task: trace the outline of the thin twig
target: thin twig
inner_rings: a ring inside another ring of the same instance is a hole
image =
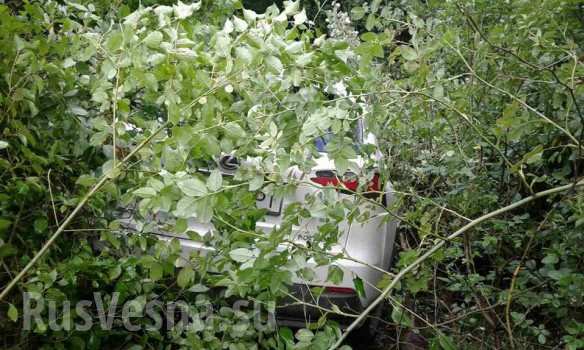
[[[52,208],[55,222],[58,227],[60,224],[58,219],[56,210],[55,205],[52,189],[50,176],[52,169],[49,169],[47,176],[48,187],[51,200]]]
[[[334,310],[326,308],[317,304],[314,304],[304,301],[289,293],[286,293],[287,296],[295,301],[295,303],[291,304],[286,304],[279,307],[280,308],[284,308],[288,306],[297,305],[295,304],[301,305],[308,306],[322,311],[328,313],[336,314],[347,317],[356,318],[360,315],[356,314],[346,313],[340,310]]]
[[[117,146],[116,142],[117,136],[117,106],[118,100],[119,80],[120,70],[118,66],[116,69],[116,79],[113,93],[112,116],[112,160],[113,168],[117,167],[116,166],[117,158]]]

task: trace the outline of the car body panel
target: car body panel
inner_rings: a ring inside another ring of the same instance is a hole
[[[294,278],[294,290],[302,290],[312,287],[339,287],[355,291],[353,294],[343,295],[328,294],[328,298],[339,300],[349,300],[353,308],[360,309],[367,306],[380,292],[375,286],[380,281],[384,274],[382,270],[387,270],[390,266],[398,221],[391,217],[386,207],[392,204],[394,200],[393,187],[388,181],[383,188],[385,199],[384,203],[372,201],[360,201],[359,210],[369,210],[369,218],[364,222],[354,222],[342,221],[338,227],[340,235],[337,243],[332,246],[328,253],[333,254],[343,254],[346,258],[335,260],[334,264],[343,269],[343,279],[338,285],[327,281],[329,266],[317,266],[313,259],[306,262],[314,269],[314,277],[311,281]],[[326,153],[320,153],[318,158],[314,159],[316,164],[309,173],[304,173],[294,166],[287,171],[288,181],[295,180],[299,183],[294,193],[285,198],[277,198],[265,195],[258,197],[258,207],[267,209],[269,213],[256,223],[256,231],[268,233],[281,226],[285,208],[292,203],[305,202],[308,196],[317,196],[323,191],[323,187],[310,181],[317,171],[335,171],[335,166]],[[190,239],[185,235],[180,235],[163,232],[155,232],[159,239],[165,240],[178,239],[182,249],[183,258],[187,259],[194,252],[205,255],[211,252],[215,249],[202,242]],[[315,216],[301,221],[299,225],[293,227],[290,239],[296,244],[306,246],[324,220]],[[202,236],[213,233],[215,229],[211,223],[202,223],[191,217],[188,221],[188,231],[195,232]],[[354,280],[357,276],[362,280],[365,294],[356,293]],[[338,200],[358,200],[355,195],[337,191]],[[234,175],[236,169],[221,169],[221,161],[218,166],[224,175]],[[357,169],[363,167],[365,162],[359,158],[352,161]],[[366,142],[375,142],[373,136],[366,136]],[[283,244],[278,249],[290,249],[289,245]],[[360,305],[355,307],[353,300],[358,300]],[[290,308],[291,314],[298,308]],[[210,170],[202,169],[203,174]],[[163,223],[165,218],[159,218]],[[134,220],[130,218],[128,223]]]

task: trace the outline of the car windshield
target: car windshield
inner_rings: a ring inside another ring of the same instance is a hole
[[[331,131],[325,134],[314,139],[314,143],[319,153],[320,152],[327,152],[326,149],[327,144],[330,142],[334,135]],[[349,135],[354,142],[354,147],[357,149],[362,142],[363,136],[363,126],[362,121],[359,120],[356,124],[351,135]]]

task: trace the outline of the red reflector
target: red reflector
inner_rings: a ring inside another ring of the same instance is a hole
[[[356,294],[355,290],[351,288],[343,287],[336,287],[329,286],[325,287],[325,292],[327,293],[346,294]]]
[[[315,177],[310,179],[312,181],[319,184],[323,186],[331,185],[336,186],[340,183],[340,180],[336,177]]]
[[[379,174],[377,173],[375,173],[372,179],[369,184],[367,191],[381,191],[380,180]]]
[[[310,179],[314,182],[323,186],[331,185],[335,187],[344,188],[351,191],[356,192],[358,188],[358,180],[349,180],[343,181],[336,176],[318,176]],[[381,191],[380,180],[379,174],[376,172],[366,188],[368,192],[372,191],[376,192]]]

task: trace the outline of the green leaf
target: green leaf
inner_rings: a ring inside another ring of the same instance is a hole
[[[17,248],[15,248],[12,244],[8,243],[5,243],[0,245],[0,259],[2,259],[6,257],[13,256],[18,252]]]
[[[6,232],[11,225],[12,223],[12,221],[8,219],[2,218],[0,218],[0,233]]]
[[[148,63],[152,65],[152,66],[156,66],[164,62],[167,56],[161,53],[154,53],[148,57]]]
[[[88,111],[81,107],[77,105],[72,105],[74,106],[70,106],[70,110],[73,114],[81,116],[86,116],[88,115]]]
[[[441,99],[444,97],[444,89],[442,85],[440,84],[438,84],[434,86],[432,96],[433,94],[433,97],[440,100]]]
[[[297,26],[302,24],[306,22],[307,18],[305,9],[302,9],[302,11],[295,15],[294,16],[294,25]]]
[[[198,197],[203,196],[207,194],[207,188],[204,182],[196,178],[192,178],[180,181],[177,184],[181,191],[188,196],[194,197]]]
[[[14,38],[15,43],[14,43],[17,50],[17,51],[21,51],[22,50],[28,46],[28,43],[17,35],[15,35]]]
[[[211,172],[209,177],[207,180],[207,186],[210,191],[215,192],[219,190],[222,186],[222,176],[221,172],[217,169],[216,169]]]
[[[298,1],[289,1],[284,3],[286,4],[283,13],[289,16],[298,13],[298,12],[300,8],[300,1],[296,0]]]
[[[98,180],[94,177],[89,175],[82,175],[76,180],[76,184],[77,184],[84,187],[88,187],[94,185],[97,181]]]
[[[188,228],[188,222],[186,219],[182,218],[178,218],[176,221],[175,226],[175,232],[181,234],[179,233],[184,233]]]
[[[144,42],[148,47],[153,48],[158,48],[163,39],[163,35],[161,32],[157,31],[153,31],[148,34],[144,40]]]
[[[287,327],[281,327],[278,329],[278,333],[282,340],[284,340],[284,342],[289,344],[293,343],[294,339],[294,337],[293,333],[291,329]]]
[[[301,55],[296,58],[295,63],[296,65],[300,67],[304,67],[305,66],[311,62],[314,55],[314,53],[310,52],[311,53],[306,53]]]
[[[112,52],[122,48],[122,46],[124,42],[123,34],[121,32],[117,31],[116,32],[112,32],[112,33],[107,40],[104,46],[108,49],[106,50],[112,51]],[[108,77],[109,80],[112,77]]]
[[[184,289],[185,288],[193,282],[195,276],[195,272],[193,270],[190,266],[184,266],[186,267],[182,268],[177,277],[177,283],[179,287]]]
[[[251,191],[255,191],[260,189],[261,188],[262,188],[264,181],[264,176],[262,175],[257,175],[249,181],[249,190]]]
[[[353,20],[358,20],[362,19],[365,15],[366,12],[365,11],[363,7],[357,6],[358,7],[353,7],[351,10],[351,16]]]
[[[275,73],[279,74],[284,70],[283,65],[280,60],[277,57],[273,56],[268,56],[265,60],[266,64],[269,69]]]
[[[125,350],[143,350],[144,348],[144,347],[138,344],[134,344],[124,349]]]
[[[439,337],[439,343],[443,350],[456,350],[457,348],[451,338],[443,334],[440,334]]]
[[[247,30],[248,26],[247,22],[241,19],[236,16],[234,16],[233,19],[233,23],[236,31],[241,32]]]
[[[365,27],[368,30],[366,31],[371,31],[375,26],[377,23],[377,19],[374,13],[370,13],[367,18],[366,20]]]
[[[5,141],[1,140],[0,141],[0,150],[7,148],[9,145],[9,143]]]
[[[180,1],[179,0],[178,4],[173,6],[175,16],[179,19],[184,19],[190,17],[193,13],[194,11],[198,10],[201,6],[201,1],[190,4],[185,4]]]
[[[364,41],[370,42],[368,41],[378,41],[378,39],[377,34],[376,34],[372,32],[367,32],[363,34],[362,33],[361,38]]]
[[[121,275],[122,271],[121,266],[119,265],[117,265],[110,269],[109,268],[108,275],[109,279],[112,281],[116,279]]]
[[[551,265],[555,264],[559,262],[559,258],[558,257],[556,254],[549,254],[544,258],[542,259],[542,263],[548,265],[548,264]]]
[[[229,255],[234,261],[242,263],[246,262],[254,258],[255,258],[255,256],[254,252],[249,249],[245,248],[238,248],[229,252]]]
[[[223,32],[228,34],[233,32],[234,28],[233,22],[229,19],[225,21],[223,28]]]
[[[64,60],[62,64],[63,68],[67,69],[68,68],[75,66],[76,64],[75,60],[74,60],[70,57]]]
[[[542,157],[543,153],[543,145],[538,145],[529,152],[523,156],[523,161],[527,164],[535,164],[541,162]]]
[[[409,73],[413,73],[412,74],[416,72],[420,66],[420,64],[414,61],[408,61],[402,66],[404,66],[404,70]]]
[[[189,218],[195,216],[196,205],[197,203],[197,199],[192,197],[185,196],[179,200],[176,206],[175,215],[182,218]]]
[[[370,8],[371,12],[377,12],[379,8],[380,2],[381,4],[381,0],[374,0],[371,2],[371,6]]]
[[[355,277],[353,280],[354,285],[356,290],[359,297],[364,298],[366,297],[365,289],[364,288],[364,284],[362,279],[358,277]]]
[[[407,315],[403,308],[395,306],[394,305],[393,311],[392,309],[391,317],[394,323],[398,324],[404,327],[411,328],[413,328],[413,322],[411,318]]]
[[[46,218],[42,217],[40,218],[35,219],[34,224],[33,224],[35,232],[39,233],[43,233],[47,230],[48,226],[48,222]]]
[[[246,137],[246,134],[242,127],[237,123],[235,122],[230,122],[224,126],[226,132],[228,136],[234,139],[242,139]]]
[[[200,284],[196,284],[194,285],[187,290],[194,293],[203,293],[208,291],[210,289],[204,285]]]
[[[86,7],[80,4],[72,2],[67,2],[68,5],[80,11],[85,12],[89,12],[89,9]]]
[[[157,281],[161,279],[163,276],[163,267],[160,263],[154,262],[156,263],[152,263],[149,267],[150,273],[150,279],[154,280],[152,281]]]
[[[144,9],[139,9],[129,14],[124,18],[124,25],[134,28],[136,27],[140,19],[146,10]]]
[[[231,45],[231,38],[228,34],[221,32],[219,32],[216,37],[216,45],[215,43],[216,49],[218,54],[225,57],[230,55]]]
[[[356,49],[356,52],[362,55],[367,56],[378,57],[380,58],[384,57],[384,53],[383,48],[380,43],[376,42],[363,42],[365,43],[361,43]]]
[[[147,187],[143,187],[134,191],[133,194],[139,197],[144,198],[149,198],[153,197],[157,195],[157,193],[153,188]]]
[[[339,284],[343,281],[343,277],[344,275],[343,270],[339,267],[335,265],[331,265],[328,269],[327,281],[329,281],[333,283],[334,284]]]
[[[400,46],[400,53],[403,58],[409,61],[412,61],[417,59],[418,58],[418,54],[416,50],[409,46]]]
[[[248,23],[252,23],[257,17],[257,15],[254,11],[246,9],[243,9],[243,12],[244,18]]]
[[[297,331],[295,335],[296,339],[297,339],[301,342],[306,343],[310,343],[311,341],[314,337],[314,333],[308,329],[302,328]]]
[[[14,305],[13,304],[9,304],[9,308],[7,314],[8,318],[12,321],[15,322],[18,320],[18,311]]]
[[[244,46],[240,46],[235,49],[235,52],[238,59],[242,61],[242,63],[249,64],[251,64],[253,60],[253,55],[251,51],[248,47]]]
[[[150,178],[147,183],[149,187],[150,187],[157,191],[158,192],[162,190],[165,186],[164,183],[159,180],[155,178]]]

